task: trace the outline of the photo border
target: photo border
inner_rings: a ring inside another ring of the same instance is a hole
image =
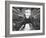
[[[43,22],[42,24],[43,20],[42,17],[43,19],[43,13],[42,9],[43,11],[43,6],[39,5],[41,6],[35,5],[24,5],[20,4],[22,5],[16,4],[10,4],[10,34],[21,34],[25,33],[23,34],[28,33],[42,33],[43,31],[42,32],[43,28],[42,30],[43,26],[42,28],[43,24]],[[21,7],[26,8],[24,7],[29,8],[40,8],[40,30],[31,30],[27,32],[28,31],[12,31],[12,7]]]
[[[5,37],[14,37],[23,36],[27,36],[40,35],[44,35],[45,33],[45,3],[41,3],[33,2],[26,2],[14,1],[5,1]],[[43,7],[43,33],[39,33],[29,34],[14,34],[14,35],[9,33],[10,29],[10,25],[9,27],[10,23],[9,25],[10,21],[10,11],[9,7],[10,9],[10,4],[18,4],[31,5],[42,5]]]

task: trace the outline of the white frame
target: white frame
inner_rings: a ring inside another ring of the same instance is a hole
[[[19,4],[21,5],[17,4],[10,4],[10,34],[22,34],[29,33],[27,34],[32,33],[32,34],[35,33],[42,33],[43,31],[43,6],[41,5],[23,5]],[[40,30],[36,30],[28,31],[12,31],[12,7],[23,7],[34,8],[32,7],[36,8],[40,8]]]

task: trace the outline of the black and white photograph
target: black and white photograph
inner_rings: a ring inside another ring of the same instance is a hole
[[[12,18],[12,30],[15,31],[25,31],[36,30],[40,30],[40,8],[28,8],[24,7],[26,8],[20,7],[12,7],[12,15],[13,13]]]

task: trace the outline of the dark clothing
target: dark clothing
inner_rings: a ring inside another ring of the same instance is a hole
[[[17,32],[21,27],[23,24],[24,26],[22,30],[24,29],[25,25],[25,24],[30,23],[31,23],[35,30],[39,30],[40,29],[40,25],[39,27],[36,23],[34,25],[34,23],[36,20],[32,17],[33,18],[28,18],[28,20],[25,16],[25,18],[22,22],[18,23],[16,23],[16,25],[12,28],[14,28],[13,31],[15,29]],[[22,19],[21,18],[21,20],[22,20]],[[14,19],[14,21],[15,21],[15,20]]]

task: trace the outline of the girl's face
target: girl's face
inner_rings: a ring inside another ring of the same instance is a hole
[[[30,18],[28,17],[31,15],[31,11],[32,10],[28,9],[26,11],[25,9],[25,14],[26,18]]]

